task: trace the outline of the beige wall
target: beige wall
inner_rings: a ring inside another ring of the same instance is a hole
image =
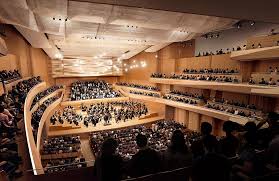
[[[139,65],[141,61],[145,61],[146,63],[146,67],[140,67],[132,69],[129,69],[128,72],[125,72],[124,70],[124,76],[121,76],[119,80],[125,82],[130,82],[142,84],[153,85],[149,83],[149,79],[150,75],[154,72],[157,72],[158,62],[158,58],[156,58],[157,53],[151,53],[143,52],[133,57],[128,60],[126,60],[122,63],[128,65],[125,67],[131,67],[129,66],[137,64]]]
[[[3,37],[6,43],[8,50],[8,55],[6,56],[0,57],[0,70],[5,70],[3,69],[9,70],[18,69],[23,77],[34,76],[40,76],[48,83],[52,85],[53,81],[48,71],[49,58],[42,49],[37,48],[33,48],[17,30],[13,26],[9,25],[5,25],[5,29],[6,37]]]

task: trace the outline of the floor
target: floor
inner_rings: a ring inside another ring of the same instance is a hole
[[[93,166],[94,164],[95,158],[93,154],[90,146],[89,137],[87,136],[82,136],[81,139],[81,145],[82,153],[87,163],[87,166]]]

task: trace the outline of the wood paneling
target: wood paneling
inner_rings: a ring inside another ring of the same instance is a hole
[[[49,58],[42,49],[36,48],[31,47],[30,50],[30,54],[32,65],[32,75],[35,76],[40,76],[43,80],[52,85],[54,82],[53,78],[51,76],[48,68],[50,59]]]
[[[10,25],[5,25],[5,29],[6,37],[4,37],[4,39],[8,48],[8,53],[17,56],[19,68],[20,68],[20,71],[23,77],[32,75],[31,65],[30,52],[30,45],[20,34],[15,28]]]
[[[151,53],[143,52],[127,60],[122,63],[127,65],[123,67],[125,68],[123,69],[127,68],[129,69],[126,73],[124,70],[124,76],[121,76],[119,80],[122,82],[136,83],[140,84],[151,85],[156,85],[154,84],[153,84],[148,81],[151,74],[155,72],[157,72],[158,66],[158,58],[156,58],[157,53]],[[146,62],[146,66],[145,67],[141,67],[140,64],[141,61],[145,61]],[[131,69],[130,68],[130,66],[136,65],[137,63],[138,67]]]
[[[175,120],[181,124],[187,126],[188,126],[189,122],[188,121],[189,116],[188,118],[188,111],[187,111],[183,109],[175,108],[175,115],[174,120]]]
[[[257,47],[259,43],[260,43],[262,47],[269,47],[277,45],[277,41],[279,41],[279,34],[275,35],[265,36],[249,37],[247,40],[247,49],[252,49],[252,45],[253,43],[255,47]]]
[[[11,54],[8,54],[8,55],[0,57],[0,71],[3,70],[12,70],[19,69],[18,65],[18,61],[16,56]]]
[[[159,58],[162,59],[175,59],[189,57],[193,57],[195,52],[195,44],[194,40],[192,40],[185,42],[181,42],[173,43],[166,47],[158,51]]]
[[[176,72],[183,73],[181,72],[185,69],[195,69],[210,68],[211,66],[211,61],[212,57],[210,56],[205,56],[203,57],[195,57],[185,58],[177,59],[176,62],[177,67],[176,68]]]
[[[201,122],[200,118],[200,114],[198,113],[193,112],[189,111],[189,119],[188,128],[195,131],[199,131],[200,129],[200,120]]]
[[[238,61],[233,60],[230,58],[230,54],[225,54],[223,55],[216,55],[212,56],[211,64],[211,68],[214,69],[218,68],[221,69],[235,69],[233,70],[237,69],[240,70],[240,62]]]

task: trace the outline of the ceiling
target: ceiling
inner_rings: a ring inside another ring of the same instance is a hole
[[[48,55],[52,58],[57,58],[57,53],[61,52],[65,58],[83,58],[108,59],[115,58],[127,59],[137,54],[142,51],[153,52],[157,51],[173,42],[185,41],[204,33],[231,28],[236,21],[232,19],[182,13],[123,6],[76,1],[60,0],[10,0],[8,1],[0,0],[0,20],[6,23],[13,24],[34,47],[43,48]]]

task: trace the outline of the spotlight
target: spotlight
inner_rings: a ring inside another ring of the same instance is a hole
[[[158,55],[155,55],[155,58],[158,58]]]

